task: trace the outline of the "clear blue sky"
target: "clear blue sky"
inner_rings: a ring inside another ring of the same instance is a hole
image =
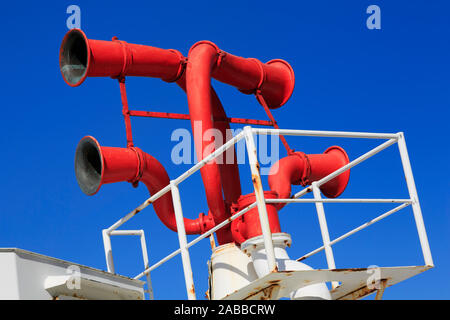
[[[385,299],[449,299],[449,241],[450,219],[448,147],[450,50],[450,4],[445,1],[208,1],[76,1],[4,2],[0,15],[2,79],[1,173],[0,246],[21,248],[98,268],[106,269],[100,230],[109,226],[146,199],[148,195],[144,185],[135,190],[127,183],[104,186],[95,197],[86,197],[76,183],[73,166],[75,147],[83,135],[93,135],[105,146],[125,146],[125,140],[119,90],[116,82],[108,78],[89,79],[79,88],[71,88],[65,84],[59,72],[58,53],[61,40],[66,32],[67,6],[75,3],[81,7],[81,26],[89,38],[109,40],[113,35],[128,42],[177,49],[186,55],[191,45],[200,40],[211,40],[224,50],[234,54],[266,61],[276,58],[285,59],[293,66],[296,76],[296,87],[290,102],[273,113],[281,127],[296,129],[393,132],[404,130],[436,268],[386,290]],[[423,261],[411,209],[409,208],[334,246],[337,268],[351,267],[421,265]],[[353,170],[345,197],[378,197],[401,198],[407,195],[397,147],[394,146]],[[180,127],[190,128],[186,121],[148,119],[133,119],[135,141],[138,146],[161,161],[173,179],[189,167],[177,166],[170,162],[171,132]],[[179,88],[156,79],[129,79],[129,102],[135,109],[187,113],[186,97]],[[288,252],[294,259],[322,244],[313,204],[287,206],[280,214],[282,229],[293,236],[293,245]],[[162,225],[151,207],[123,227],[145,229],[151,262],[155,262],[178,247],[177,235]],[[331,237],[334,238],[388,210],[392,205],[325,205]],[[152,273],[156,299],[182,299],[186,297],[180,256]],[[265,114],[252,96],[243,95],[233,88],[213,82],[229,116],[265,119]],[[381,142],[345,139],[289,138],[289,142],[295,149],[310,153],[321,153],[330,144],[342,145],[353,159]],[[143,270],[138,239],[130,237],[112,238],[117,272],[131,277]],[[197,217],[198,212],[207,210],[200,178],[197,174],[194,179],[181,185],[184,214],[191,218]],[[210,256],[209,241],[204,241],[190,251],[198,296],[202,298],[207,286],[207,261]],[[371,3],[381,7],[381,30],[368,30],[366,9]],[[324,256],[322,252],[305,262],[316,268],[326,268]],[[252,191],[249,179],[243,182],[245,192]],[[243,178],[248,177],[248,166],[241,169]]]

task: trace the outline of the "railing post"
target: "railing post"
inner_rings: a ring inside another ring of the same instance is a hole
[[[196,300],[195,287],[194,287],[192,270],[191,265],[189,253],[187,247],[187,241],[184,223],[184,219],[182,211],[181,202],[179,191],[177,184],[173,181],[171,181],[170,184],[173,202],[175,214],[178,235],[181,252],[182,261],[185,280],[188,298],[190,300]]]
[[[320,228],[323,241],[326,258],[329,269],[336,269],[334,257],[330,241],[329,233],[326,220],[323,203],[319,201],[315,202],[319,223]],[[321,200],[321,196],[319,187],[317,186],[317,182],[312,182],[312,186],[314,198],[316,200]],[[332,288],[335,289],[339,284],[337,281],[332,281]]]
[[[266,205],[262,185],[257,157],[257,151],[253,137],[253,132],[251,126],[245,126],[244,129],[246,143],[249,161],[251,170],[253,186],[254,186],[256,200],[264,243],[267,257],[268,269],[270,273],[276,271],[276,264],[271,231],[268,218]]]
[[[105,230],[102,230],[102,234],[104,246],[105,255],[107,267],[107,271],[114,274],[115,272],[114,264],[113,260],[112,251],[111,241],[109,232],[107,229],[103,229]]]
[[[434,266],[427,235],[424,223],[421,209],[417,192],[410,162],[406,145],[405,138],[403,132],[398,133],[398,146],[400,153],[402,163],[406,181],[410,197],[412,201],[412,207],[415,221],[419,237],[425,263],[428,266]]]
[[[143,256],[144,266],[144,270],[148,268],[149,268],[149,264],[148,255],[145,237],[144,230],[141,230],[140,237],[142,254]],[[151,279],[150,272],[146,274],[147,281],[147,285],[148,289],[149,299],[153,301],[154,297]]]

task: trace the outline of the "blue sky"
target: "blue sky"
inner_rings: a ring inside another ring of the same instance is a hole
[[[287,60],[295,70],[296,82],[294,93],[287,104],[273,113],[281,127],[295,129],[383,132],[405,132],[412,166],[435,264],[434,269],[386,290],[384,299],[449,299],[449,241],[450,219],[448,145],[450,50],[450,5],[445,1],[229,1],[225,2],[203,1],[134,1],[54,1],[5,2],[0,13],[2,45],[2,122],[0,138],[2,143],[1,172],[0,246],[21,248],[98,268],[106,269],[100,230],[109,226],[146,199],[149,194],[144,186],[134,189],[127,183],[104,186],[95,197],[86,197],[76,183],[73,166],[75,147],[83,135],[93,135],[105,146],[126,146],[118,84],[109,78],[87,79],[78,89],[65,85],[59,72],[58,53],[61,40],[66,32],[67,6],[75,4],[81,7],[81,26],[89,38],[109,40],[113,35],[128,42],[177,49],[186,55],[191,45],[200,40],[211,40],[227,52],[264,61],[276,58]],[[411,208],[407,208],[335,246],[334,250],[337,268],[351,267],[421,265],[423,261]],[[402,198],[407,196],[397,147],[393,146],[352,171],[349,185],[342,197]],[[189,123],[181,120],[132,119],[136,145],[160,160],[173,179],[189,168],[185,165],[174,165],[170,159],[170,152],[175,143],[169,140],[175,128],[189,128]],[[141,110],[187,113],[187,102],[184,93],[174,85],[156,79],[130,78],[128,82],[129,105]],[[288,252],[294,259],[321,245],[319,228],[313,204],[289,205],[280,212],[281,228],[293,236],[293,245]],[[178,247],[178,237],[159,221],[151,207],[123,227],[131,229],[143,228],[146,232],[151,262],[155,262]],[[387,205],[331,205],[325,206],[332,239],[392,208]],[[180,257],[176,257],[152,274],[156,299],[184,299],[186,295]],[[236,89],[214,81],[214,85],[229,116],[265,119],[265,113],[253,97],[241,94]],[[352,160],[382,142],[345,139],[291,138],[287,139],[293,148],[309,153],[320,153],[333,143],[343,146]],[[133,276],[143,271],[138,238],[121,237],[112,239],[117,273]],[[199,174],[180,186],[185,216],[193,218],[207,209]],[[207,239],[190,250],[198,298],[203,298],[207,287],[207,262],[211,252]],[[366,7],[376,3],[381,9],[381,30],[366,29]],[[323,252],[305,261],[315,268],[326,268]],[[252,191],[246,165],[241,168],[244,193]]]

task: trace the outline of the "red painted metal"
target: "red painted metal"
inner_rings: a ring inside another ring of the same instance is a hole
[[[268,181],[270,189],[278,194],[278,198],[289,198],[291,195],[291,184],[305,186],[310,185],[312,181],[317,181],[345,165],[349,163],[349,159],[345,151],[341,147],[333,146],[326,150],[323,154],[311,154],[307,155],[301,152],[294,152],[293,154],[281,159],[273,165],[269,173]],[[338,197],[345,189],[349,180],[350,171],[348,170],[320,187],[321,191],[326,197],[333,198]],[[285,205],[283,204],[277,204],[277,208],[280,209]]]
[[[215,223],[223,221],[223,217],[231,216],[231,204],[235,202],[241,194],[241,190],[239,172],[234,148],[230,148],[220,157],[204,166],[200,171],[205,189],[208,206],[214,218]],[[226,118],[226,114],[220,101],[215,91],[209,83],[207,91],[211,108],[209,121],[213,123],[213,127],[219,130],[227,142],[230,138],[229,133],[229,123],[225,122],[217,122],[213,118]],[[204,151],[203,144],[199,150],[198,141],[203,141],[207,128],[212,128],[210,124],[205,127],[205,122],[193,116],[190,104],[190,118],[193,128],[194,141],[197,153],[198,159],[202,160]],[[216,232],[217,237],[219,244],[229,243],[233,241],[230,231],[230,226],[228,225]],[[189,102],[189,92],[187,89],[186,73],[176,82],[188,95]],[[229,152],[232,152],[233,159],[232,163],[227,163],[227,161],[223,161],[223,156],[226,160]],[[221,146],[218,140],[216,147]],[[217,162],[222,164],[217,165]]]
[[[152,156],[135,147],[124,148],[112,147],[102,147],[95,138],[86,135],[79,143],[76,152],[76,172],[77,180],[82,190],[88,195],[92,195],[96,194],[102,185],[117,182],[129,182],[134,184],[139,181],[145,184],[151,196],[168,185],[170,183],[170,179],[166,171],[159,161]],[[177,231],[176,222],[171,193],[169,192],[153,203],[154,210],[164,225],[172,230]],[[184,218],[186,234],[199,234],[215,226],[210,216],[205,216],[202,212],[199,218],[194,220]]]
[[[286,199],[291,197],[291,184],[305,186],[310,185],[312,181],[317,181],[350,162],[345,151],[341,147],[333,146],[326,150],[323,154],[313,154],[307,155],[301,152],[294,152],[290,155],[281,159],[271,167],[269,174],[269,186],[272,191],[265,191],[263,196],[267,199]],[[234,241],[239,243],[262,234],[257,206],[237,219],[233,220],[231,228]],[[348,170],[321,186],[321,190],[324,195],[330,198],[338,197],[345,189],[349,179],[349,172]],[[281,232],[277,211],[286,205],[279,202],[279,204],[266,204],[270,228],[272,233],[276,233]],[[256,201],[254,193],[240,197],[237,203],[234,207],[234,212],[240,211]]]
[[[121,77],[117,80],[119,80],[119,84],[121,96],[122,104],[123,105],[122,112],[124,117],[126,136],[127,143],[127,147],[133,147],[134,145],[133,141],[131,124],[129,107],[128,106],[128,101],[126,91],[125,81],[125,77]]]
[[[207,141],[204,137],[204,133],[218,128],[214,125],[213,112],[217,114],[217,107],[212,105],[211,82],[211,71],[215,62],[217,52],[214,47],[206,45],[191,48],[188,57],[188,62],[186,72],[186,83],[188,103],[197,158],[201,160],[209,154],[214,152],[214,148],[210,148],[211,141]],[[207,202],[217,225],[231,216],[231,212],[227,210],[222,194],[222,177],[227,181],[227,177],[221,175],[217,163],[217,158],[202,167],[200,171],[204,184]],[[229,243],[233,241],[228,225],[227,229],[220,230],[216,233],[219,244]],[[209,152],[204,151],[209,147]]]
[[[88,39],[84,33],[78,29],[72,29],[67,33],[63,39],[60,51],[60,64],[63,77],[67,84],[74,87],[79,85],[88,77],[110,77],[117,78],[121,76],[141,76],[159,78],[169,82],[175,81],[180,77],[184,70],[184,58],[179,51],[171,49],[163,49],[142,45],[126,43],[115,38],[111,41],[96,40]]]
[[[245,94],[254,94],[258,89],[271,109],[278,108],[285,104],[292,94],[294,88],[295,80],[294,72],[289,64],[285,60],[277,59],[264,63],[254,58],[244,58],[233,55],[221,50],[213,43],[209,41],[200,41],[193,45],[189,52],[188,58],[191,60],[191,53],[199,47],[209,46],[211,51],[212,57],[210,75],[217,80],[226,83],[235,87]]]
[[[289,64],[281,60],[273,60],[265,64],[256,59],[248,59],[232,55],[220,50],[214,43],[207,41],[200,41],[193,45],[189,51],[186,72],[186,82],[189,110],[197,155],[198,159],[202,159],[215,150],[210,148],[210,141],[203,140],[203,133],[216,128],[214,121],[214,114],[217,110],[211,102],[212,98],[210,89],[212,76],[218,80],[236,87],[241,91],[248,94],[258,92],[267,102],[268,108],[277,108],[281,106],[290,98],[294,85],[294,74]],[[218,165],[214,161],[200,169],[204,184],[209,207],[217,224],[228,218],[231,213],[223,204],[221,192],[221,185],[229,183],[231,192],[234,181],[236,180],[224,175],[220,176]],[[219,244],[230,242],[230,234],[217,232]],[[199,130],[195,123],[201,123],[203,127]],[[209,152],[204,153],[207,147]]]
[[[231,229],[234,241],[239,244],[247,240],[262,234],[261,225],[259,217],[258,208],[256,207],[247,212],[242,216],[232,221]],[[272,233],[279,233],[281,230],[276,204],[266,204],[267,211],[270,228]],[[245,208],[255,202],[256,198],[254,193],[239,197],[237,204],[234,207],[234,211],[237,212]],[[277,199],[277,193],[272,191],[265,191],[264,194],[265,199]]]
[[[280,129],[270,110],[270,109],[265,101],[265,100],[260,91],[259,89],[255,94],[256,97],[258,101],[263,107],[267,115],[273,124],[273,128]],[[284,136],[283,135],[279,135],[279,137],[283,144],[288,154],[289,155],[293,153],[293,151],[289,146]]]
[[[163,118],[171,119],[186,120],[190,120],[190,115],[188,114],[183,114],[164,112],[144,111],[134,110],[130,110],[130,116],[141,117]]]
[[[171,119],[190,120],[190,114],[184,114],[164,112],[147,111],[135,110],[129,110],[129,116],[141,117],[162,118]],[[214,118],[214,121],[219,122],[224,122],[242,124],[254,125],[269,126],[274,126],[272,121],[253,119],[241,118],[227,117],[229,118]]]
[[[77,179],[83,191],[90,195],[95,194],[102,184],[123,181],[131,182],[135,186],[141,180],[153,194],[168,185],[170,180],[163,166],[153,157],[134,147],[130,116],[166,118],[190,120],[198,159],[202,159],[219,147],[222,143],[230,139],[230,123],[236,123],[278,126],[269,109],[280,108],[291,96],[295,81],[293,70],[287,62],[278,59],[263,63],[257,59],[238,57],[220,50],[214,43],[207,41],[198,42],[191,47],[187,59],[178,51],[127,43],[114,37],[112,41],[90,40],[81,30],[73,29],[67,33],[63,40],[60,51],[60,67],[64,80],[71,86],[78,86],[88,77],[110,77],[119,79],[128,148],[101,147],[93,137],[84,137],[77,148],[76,167]],[[234,148],[230,148],[219,158],[208,163],[200,170],[205,190],[209,211],[208,215],[201,214],[197,220],[185,219],[186,232],[190,234],[203,233],[255,201],[254,193],[242,197],[239,173]],[[289,155],[278,161],[271,169],[269,180],[270,191],[265,192],[265,198],[289,198],[292,184],[308,185],[350,162],[345,152],[341,147],[331,147],[320,155],[307,155],[292,150],[283,136],[282,141]],[[187,94],[189,114],[129,110],[125,85],[125,76],[141,76],[159,78],[168,82],[176,82]],[[269,121],[228,117],[211,83],[212,78],[236,87],[245,94],[254,94],[268,115]],[[232,223],[216,232],[219,245],[234,241],[238,243],[261,234],[258,210],[254,208]],[[172,230],[176,229],[171,193],[154,202],[155,211],[164,224]],[[349,170],[320,187],[326,197],[337,197],[344,191],[349,178]],[[281,232],[277,211],[284,205],[266,204],[272,232]],[[216,141],[211,149],[212,140],[205,137],[211,129],[218,129],[225,141]],[[233,157],[233,163],[224,160]]]
[[[187,61],[177,50],[167,50],[146,46],[130,44],[115,39],[111,41],[89,40],[81,30],[73,29],[67,33],[63,40],[60,51],[60,65],[64,80],[71,86],[78,86],[89,76],[105,76],[122,79],[126,76],[138,76],[157,77],[169,82],[175,81],[185,92],[186,89],[184,69]],[[227,163],[221,164],[215,178],[223,177],[225,183],[217,182],[215,201],[210,193],[206,195],[214,211],[217,205],[222,207],[220,212],[221,216],[226,216],[230,206],[238,198],[241,193],[238,168],[235,155],[232,164]],[[213,114],[215,118],[227,119],[225,112],[214,90],[210,86],[211,103],[214,107]],[[225,138],[230,139],[226,131],[229,127],[229,123],[222,121],[214,121],[215,125],[222,133]],[[232,241],[231,236],[227,236],[228,232],[224,230],[217,233],[219,242],[224,243]],[[214,178],[203,176],[205,186],[213,184]],[[130,142],[131,132],[127,124],[127,112],[125,112],[128,145]],[[124,88],[122,85],[122,101],[126,102],[124,98]],[[226,200],[222,199],[222,188]],[[124,105],[124,111],[128,107]]]

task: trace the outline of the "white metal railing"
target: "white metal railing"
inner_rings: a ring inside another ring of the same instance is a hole
[[[408,206],[412,206],[415,221],[425,265],[430,267],[434,266],[410,163],[403,132],[392,134],[352,132],[323,131],[253,128],[247,125],[243,130],[201,161],[173,180],[169,184],[119,220],[107,229],[103,230],[103,237],[107,267],[109,272],[115,273],[110,236],[115,235],[140,235],[142,252],[144,259],[145,270],[133,278],[138,279],[146,276],[150,300],[154,297],[150,277],[150,272],[177,255],[181,253],[182,262],[188,299],[196,299],[195,290],[189,253],[189,248],[252,209],[258,207],[259,214],[269,270],[274,270],[276,265],[271,233],[265,203],[315,203],[323,242],[322,246],[296,260],[301,261],[324,249],[329,269],[336,269],[332,248],[332,245]],[[254,134],[265,135],[279,135],[376,139],[386,139],[387,141],[374,148],[337,170],[295,194],[289,199],[265,199],[262,187],[257,156],[257,151],[253,136]],[[199,170],[207,163],[241,140],[245,139],[256,199],[254,203],[241,210],[228,219],[203,234],[188,243],[183,220],[183,215],[179,192],[179,184]],[[366,160],[397,142],[409,194],[409,199],[321,199],[320,186],[331,180],[340,174]],[[135,231],[129,230],[116,230],[141,211],[171,190],[175,214],[180,248],[174,251],[149,267],[144,234],[142,230]],[[331,241],[329,235],[323,203],[399,203],[400,205]],[[314,199],[298,199],[311,191],[314,195]],[[337,282],[332,282],[333,288],[337,286]]]

